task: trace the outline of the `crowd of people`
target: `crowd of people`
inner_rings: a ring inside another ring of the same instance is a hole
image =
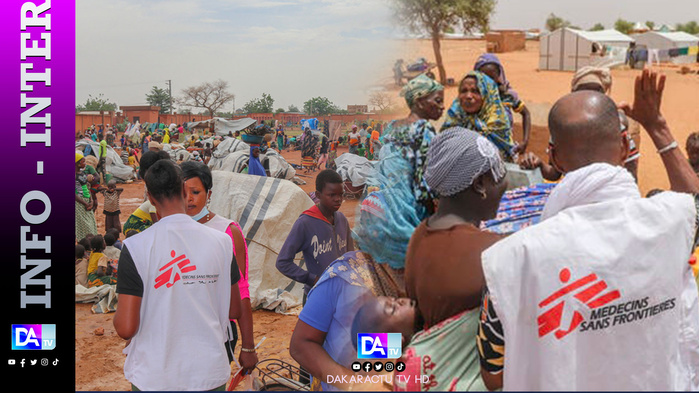
[[[485,54],[459,82],[457,98],[447,107],[442,84],[424,73],[410,80],[401,89],[410,114],[383,127],[353,126],[348,136],[349,154],[365,154],[376,163],[359,206],[354,229],[340,211],[344,193],[342,176],[326,166],[315,178],[316,204],[298,217],[278,254],[277,272],[303,285],[303,307],[289,343],[289,352],[316,390],[472,391],[476,390],[699,390],[699,282],[692,268],[699,230],[699,132],[688,137],[685,159],[660,110],[666,77],[644,69],[636,79],[633,103],[616,103],[608,96],[612,85],[610,70],[586,67],[575,74],[570,93],[557,100],[549,114],[550,139],[547,160],[527,151],[531,126],[530,113],[506,78],[504,66],[495,55]],[[214,178],[206,163],[195,160],[176,163],[169,154],[140,140],[125,143],[138,152],[138,176],[145,181],[144,201],[122,226],[119,220],[121,188],[97,170],[86,170],[85,152],[76,152],[76,283],[85,286],[115,285],[120,299],[113,323],[118,335],[127,340],[124,374],[135,390],[224,390],[235,360],[246,374],[257,365],[248,272],[248,248],[239,223],[209,210]],[[506,162],[541,171],[551,188],[530,222],[505,235],[490,230],[483,224],[497,218],[508,196]],[[356,342],[358,333],[400,333],[404,379],[392,378],[382,385],[349,383],[345,377],[381,373],[351,370],[363,343]],[[642,197],[636,183],[641,127],[658,150],[671,186]],[[338,142],[306,129],[299,139],[303,167],[310,172],[336,158]],[[105,234],[99,236],[94,220],[98,194],[104,198]],[[289,139],[281,128],[264,146],[286,147]],[[522,117],[523,139],[515,142],[512,131],[515,113]],[[169,130],[151,137],[149,144],[160,143]],[[433,125],[447,112],[439,131]],[[232,355],[240,340],[239,359]],[[293,262],[301,252],[304,264]],[[251,164],[248,175],[260,169]]]

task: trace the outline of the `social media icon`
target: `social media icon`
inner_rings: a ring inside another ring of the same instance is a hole
[[[401,372],[405,370],[405,366],[406,367],[404,362],[397,362],[396,366],[396,370],[399,372]]]
[[[16,363],[15,359],[8,359],[8,365],[15,365]]]
[[[35,359],[31,360],[30,359],[30,364],[33,366],[37,364],[37,360]]]
[[[379,361],[374,363],[374,370],[378,372],[382,371],[383,369],[383,364]]]
[[[358,333],[357,336],[358,359],[397,359],[401,357],[402,353],[402,335],[399,333]]]
[[[360,362],[353,362],[351,366],[352,370],[356,372],[361,371],[361,368],[362,366]]]
[[[56,366],[57,365],[59,360],[58,361],[57,357],[53,363],[53,366]]]
[[[49,360],[47,358],[43,358],[42,360],[41,358],[41,365],[43,366],[47,366],[49,364]]]
[[[25,359],[21,359],[20,364],[23,369],[25,364]]]
[[[363,370],[367,372],[370,372],[372,370],[373,366],[371,362],[364,362],[362,366]]]
[[[391,372],[393,371],[395,367],[394,363],[389,361],[388,363],[387,361],[384,367],[386,371]]]

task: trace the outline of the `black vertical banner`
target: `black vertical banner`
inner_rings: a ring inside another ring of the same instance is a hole
[[[4,266],[2,299],[4,328],[3,359],[3,375],[20,382],[23,388],[59,391],[75,390],[74,266],[70,265],[74,241],[74,169],[70,165],[70,158],[74,155],[75,71],[75,1],[51,0],[20,1],[4,0],[0,14],[0,34],[2,38],[0,49],[0,122],[2,153],[2,205],[3,219],[0,228],[0,241]]]

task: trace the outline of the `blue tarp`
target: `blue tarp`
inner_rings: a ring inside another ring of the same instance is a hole
[[[305,129],[307,125],[311,130],[317,130],[319,126],[319,122],[317,118],[313,118],[311,119],[301,119],[300,124],[302,129]]]

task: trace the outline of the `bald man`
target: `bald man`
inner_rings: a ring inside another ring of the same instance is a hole
[[[620,105],[627,115],[640,123],[646,129],[665,165],[673,192],[665,192],[650,198],[642,198],[631,174],[622,167],[628,155],[628,138],[619,133],[619,117],[614,102],[602,93],[589,91],[572,93],[560,99],[548,115],[551,134],[550,160],[565,176],[546,202],[541,223],[520,231],[497,243],[481,255],[487,286],[484,296],[478,337],[482,377],[490,389],[523,390],[698,390],[699,383],[699,296],[688,261],[697,241],[699,180],[680,151],[660,111],[665,78],[646,70],[636,80],[634,103]]]

